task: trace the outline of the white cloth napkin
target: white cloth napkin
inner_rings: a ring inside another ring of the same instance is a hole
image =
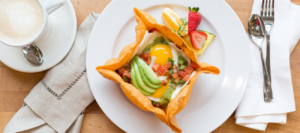
[[[256,45],[249,40],[249,44],[251,48],[251,72],[244,96],[239,106],[236,111],[235,118],[236,116],[236,124],[250,128],[264,131],[266,128],[268,123],[273,123],[286,124],[287,113],[295,111],[295,105],[290,66],[290,54],[300,38],[300,7],[290,2],[290,0],[275,0],[275,22],[271,32],[270,58],[271,68],[272,87],[274,99],[269,103],[265,103],[263,99],[263,74],[261,61],[259,51]],[[252,14],[260,14],[262,0],[254,0],[252,11]],[[264,41],[263,50],[265,55],[266,41]]]
[[[91,12],[90,14],[78,29],[74,44],[71,50],[64,60],[59,64],[47,72],[43,80],[36,85],[25,99],[24,101],[24,105],[13,117],[4,129],[4,133],[24,132],[47,133],[53,133],[57,132],[62,133],[68,132],[69,133],[79,133],[81,128],[84,112],[82,112],[94,99],[87,80],[86,71],[86,49],[91,31],[99,15]]]

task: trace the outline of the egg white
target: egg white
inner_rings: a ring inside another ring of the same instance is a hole
[[[168,40],[164,35],[159,32],[155,31],[153,33],[149,33],[147,30],[142,41],[137,48],[135,52],[135,54],[139,54],[142,53],[143,49],[149,44],[153,42],[153,41],[156,37],[160,37],[162,36],[167,40]],[[185,53],[185,52],[179,49],[174,43],[167,41],[169,44],[171,48],[172,56],[175,64],[177,65],[178,61],[178,55],[181,54],[188,62],[188,66],[191,62],[190,59],[188,57]],[[186,83],[182,85],[178,85],[173,93],[171,97],[171,99],[173,99],[177,96],[184,86],[186,86],[189,81],[191,78],[186,82]],[[151,96],[145,96],[149,99],[153,101],[159,102],[160,98],[155,98]],[[157,57],[151,56],[152,60],[150,64],[148,65],[152,68]],[[164,80],[168,77],[166,76],[159,76],[158,78],[161,80]],[[191,75],[192,78],[195,73],[195,70]]]

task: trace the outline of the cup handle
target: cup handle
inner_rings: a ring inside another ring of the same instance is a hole
[[[65,0],[45,0],[47,1],[43,2],[43,4],[45,7],[48,13],[49,14],[50,14],[56,10],[57,9],[61,7],[65,2]]]

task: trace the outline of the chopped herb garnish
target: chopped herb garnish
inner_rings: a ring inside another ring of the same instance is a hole
[[[174,65],[174,60],[173,60],[169,58],[168,57],[168,62],[171,62],[171,68],[169,69],[172,69]]]
[[[153,101],[152,100],[152,104],[156,106],[158,103],[159,102]]]
[[[129,78],[124,76],[124,78],[123,76],[124,81],[128,82],[129,80]]]
[[[177,64],[179,68],[179,70],[181,70],[187,67],[187,60],[184,59],[182,55],[179,55],[178,58],[178,64]]]
[[[168,57],[168,62],[171,62],[171,67],[168,69],[171,76],[173,73],[173,69],[172,71],[174,64],[174,60],[173,60],[169,58]]]
[[[184,84],[186,82],[182,80],[181,80],[177,83],[180,84]]]
[[[180,33],[186,31],[187,33],[187,30],[185,30],[185,26],[186,27],[188,23],[187,18],[180,18],[180,19],[182,23],[183,24],[177,23],[179,27],[178,30],[178,31],[174,29],[172,30],[178,34],[178,35],[182,36],[184,36]]]

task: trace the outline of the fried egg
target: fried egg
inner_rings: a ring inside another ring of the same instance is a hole
[[[150,51],[150,55],[151,57],[154,56],[157,58],[155,62],[156,63],[160,64],[161,65],[165,66],[165,65],[168,61],[169,57],[171,59],[173,59],[171,48],[170,46],[163,44],[159,44],[153,47],[152,48]]]
[[[181,54],[190,64],[190,60],[186,54],[181,50],[173,43],[166,41],[170,44],[169,45],[163,44],[158,44],[152,47],[149,54],[150,54],[151,58],[151,63],[148,65],[152,68],[153,65],[157,63],[161,65],[165,65],[168,61],[168,57],[174,61],[174,64],[177,64],[178,60],[178,55]],[[143,49],[149,44],[151,44],[156,37],[160,37],[162,36],[167,40],[168,40],[164,35],[159,32],[156,31],[150,34],[147,30],[146,32],[143,39],[141,43],[138,47],[135,53],[138,54],[142,53]],[[167,84],[163,86],[163,85],[159,88],[156,91],[153,95],[146,97],[153,101],[159,102],[160,98],[163,96],[164,92],[168,89],[170,82],[167,76],[159,76],[161,77],[157,77],[161,80],[166,80]],[[182,85],[178,85],[172,95],[171,99],[174,99],[178,94],[181,90],[189,81]],[[193,76],[195,72],[193,72],[191,77]]]

